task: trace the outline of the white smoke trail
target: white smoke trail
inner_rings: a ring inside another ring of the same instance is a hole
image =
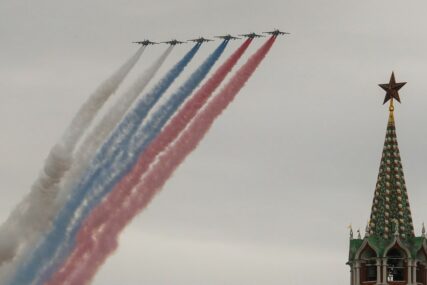
[[[75,160],[70,170],[63,179],[63,183],[55,203],[56,209],[54,210],[60,209],[65,202],[70,192],[81,177],[83,172],[85,171],[92,160],[97,150],[116,126],[136,99],[142,92],[151,80],[156,74],[174,47],[170,46],[154,63],[139,76],[131,87],[105,115],[91,132],[86,137],[81,145],[76,151],[74,156]]]
[[[121,83],[139,59],[146,47],[142,46],[123,66],[108,79],[101,84],[98,88],[81,107],[69,126],[66,130],[63,136],[62,141],[66,142],[69,145],[74,147],[78,140],[94,118],[98,111],[107,100],[117,89]]]
[[[130,58],[111,76],[98,87],[95,91],[81,107],[59,141],[51,150],[45,162],[44,167],[39,176],[32,186],[29,194],[18,205],[12,212],[6,221],[0,228],[0,266],[4,266],[4,264],[11,261],[25,245],[26,242],[33,240],[37,233],[43,232],[49,225],[49,218],[50,211],[48,205],[52,205],[59,189],[58,185],[65,173],[69,168],[72,162],[72,153],[77,143],[96,115],[98,111],[112,94],[116,91],[120,84],[136,63],[144,51],[144,47],[142,47]],[[0,274],[6,270],[2,268]]]

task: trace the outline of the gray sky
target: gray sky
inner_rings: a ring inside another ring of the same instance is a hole
[[[28,1],[0,0],[0,128],[3,132],[0,151],[0,220],[5,220],[11,210],[29,190],[50,148],[57,140],[79,106],[98,84],[137,49],[129,42],[146,38],[154,40],[183,39],[229,33],[259,32],[277,27],[293,34],[279,39],[266,59],[235,101],[216,123],[201,145],[183,164],[145,212],[139,215],[121,236],[119,250],[108,261],[97,276],[95,284],[148,284],[152,285],[247,284],[320,284],[343,285],[349,281],[349,271],[345,264],[348,251],[348,223],[363,229],[369,216],[387,120],[387,107],[381,105],[384,93],[376,84],[388,82],[391,71],[395,70],[398,81],[409,81],[401,92],[402,104],[396,107],[396,126],[416,231],[427,214],[423,201],[427,199],[425,172],[427,165],[426,97],[425,72],[427,53],[425,1],[366,0],[352,1],[332,0],[198,1],[76,0],[67,2],[50,0]],[[136,75],[153,61],[166,47],[149,47],[121,90],[125,89]],[[184,78],[214,49],[216,43],[208,43],[202,50],[185,73]],[[190,46],[180,46],[174,50],[161,74],[182,56]],[[257,40],[246,55],[252,53],[263,41]],[[231,53],[239,44],[232,43],[223,58]]]

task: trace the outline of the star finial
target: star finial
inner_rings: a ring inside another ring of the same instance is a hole
[[[394,72],[392,72],[390,80],[388,84],[379,84],[379,85],[382,89],[386,91],[386,93],[385,98],[383,103],[384,105],[387,101],[395,99],[400,103],[400,99],[398,91],[401,88],[407,83],[405,82],[396,83]]]

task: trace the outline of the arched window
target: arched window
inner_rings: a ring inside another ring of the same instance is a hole
[[[426,271],[427,257],[423,249],[422,249],[418,252],[417,256],[416,271],[416,283],[419,284],[426,285]]]
[[[405,253],[401,250],[397,248],[393,248],[388,252],[387,257],[387,281],[406,281],[405,278]]]
[[[371,248],[369,246],[364,249],[364,250],[361,255],[360,260],[361,258],[361,282],[367,282],[376,281],[377,279],[377,266],[376,261],[377,257],[375,251]]]

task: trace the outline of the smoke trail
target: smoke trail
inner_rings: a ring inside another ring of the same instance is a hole
[[[109,221],[106,224],[93,238],[100,239],[96,243],[98,255],[90,255],[84,263],[90,266],[87,268],[79,267],[72,276],[68,284],[87,284],[93,277],[108,255],[112,253],[117,247],[117,239],[119,234],[135,215],[146,206],[156,193],[164,184],[178,166],[185,158],[198,144],[210,128],[214,121],[231,102],[265,56],[274,42],[275,36],[266,42],[233,77],[225,87],[191,123],[173,146],[167,149],[165,153],[161,154],[159,160],[143,179],[136,189],[128,199],[125,207]]]
[[[142,46],[135,54],[122,65],[123,66],[98,87],[95,91],[80,108],[71,123],[67,128],[59,141],[51,150],[45,162],[44,167],[39,176],[33,185],[30,192],[14,210],[0,229],[0,265],[12,259],[21,245],[29,240],[34,234],[45,230],[47,226],[47,221],[49,214],[45,206],[52,203],[58,191],[58,184],[64,174],[69,168],[72,162],[72,153],[79,139],[88,127],[99,110],[110,96],[115,92],[120,84],[139,59],[145,49]]]
[[[51,213],[47,216],[53,217],[55,212],[60,209],[63,204],[64,199],[70,190],[72,185],[74,185],[88,165],[95,152],[111,131],[117,124],[134,101],[154,76],[173,49],[171,45],[152,65],[141,74],[127,92],[124,93],[110,110],[104,116],[85,138],[83,142],[73,155],[73,162],[70,169],[66,174],[61,183],[62,186],[58,194],[57,203],[46,203],[43,208],[46,213]],[[37,241],[40,234],[34,236],[33,241],[27,241],[27,250],[21,250],[20,255],[24,257],[26,252],[33,248]],[[46,218],[43,220],[46,224],[52,221]],[[19,259],[14,262],[19,264]],[[15,266],[11,264],[11,269]]]
[[[174,47],[170,46],[154,63],[139,76],[131,87],[124,95],[120,97],[118,102],[109,110],[91,132],[91,133],[86,136],[83,142],[74,155],[75,164],[74,163],[64,179],[63,186],[58,195],[56,203],[57,210],[61,208],[70,192],[73,186],[76,186],[78,179],[82,176],[84,171],[89,165],[96,151],[105,140],[114,128],[120,121],[132,104],[147,85],[156,74]]]
[[[96,187],[91,183],[94,174],[97,175],[97,168],[104,163],[104,167],[113,163],[115,158],[110,156],[122,150],[115,145],[117,144],[121,145],[133,135],[151,108],[180,74],[198,51],[200,45],[196,44],[160,81],[148,94],[140,99],[133,110],[125,116],[121,123],[117,126],[107,141],[98,151],[89,169],[80,183],[72,192],[73,195],[68,199],[66,205],[61,209],[54,222],[51,230],[38,246],[30,253],[18,268],[10,284],[30,284],[31,282],[38,284],[47,276],[51,273],[43,273],[54,265],[55,261],[63,259],[72,244],[73,232],[75,232],[79,222],[84,216],[84,211],[88,211],[87,203],[82,204],[87,193],[91,191],[108,191],[104,186]],[[106,174],[109,181],[120,173],[113,169]],[[126,169],[120,169],[122,172]],[[60,247],[61,243],[65,245]],[[97,198],[101,199],[101,195]]]
[[[153,140],[173,114],[205,77],[223,52],[229,41],[223,41],[215,50],[197,69],[178,90],[171,95],[168,99],[150,118],[147,123],[137,130],[128,142],[124,142],[120,148],[121,152],[116,160],[111,163],[104,165],[100,175],[94,179],[98,180],[90,186],[94,190],[79,199],[84,200],[84,205],[77,209],[80,213],[79,217],[71,222],[67,230],[69,234],[64,239],[58,240],[59,248],[57,258],[54,258],[55,263],[49,268],[45,270],[45,276],[50,277],[56,268],[61,265],[70,252],[74,244],[74,239],[81,224],[90,211],[97,205],[106,194],[112,190],[113,186],[119,182],[126,172],[130,171],[137,159],[139,154],[144,151],[151,141]],[[58,220],[61,226],[63,221]]]
[[[82,134],[87,128],[89,124],[87,123],[92,121],[96,114],[95,110],[99,110],[106,101],[110,95],[116,91],[120,84],[131,69],[135,64],[145,49],[143,45],[133,58],[132,58],[117,72],[108,80],[104,82],[82,107],[77,114],[71,123],[64,135],[64,141],[71,142],[74,146]]]
[[[214,91],[221,83],[243,54],[251,42],[249,38],[231,55],[199,90],[193,95],[173,118],[168,123],[162,131],[151,143],[140,157],[137,163],[130,173],[116,185],[113,191],[106,198],[89,216],[80,230],[77,239],[77,245],[62,268],[51,280],[48,284],[83,284],[81,283],[76,283],[73,279],[92,271],[91,267],[96,265],[105,258],[102,252],[92,252],[96,247],[96,240],[102,238],[100,228],[117,214],[124,210],[127,204],[126,199],[132,190],[133,186],[137,184],[139,179],[153,161],[155,157],[165,149],[179,134],[187,125],[209,98]]]

